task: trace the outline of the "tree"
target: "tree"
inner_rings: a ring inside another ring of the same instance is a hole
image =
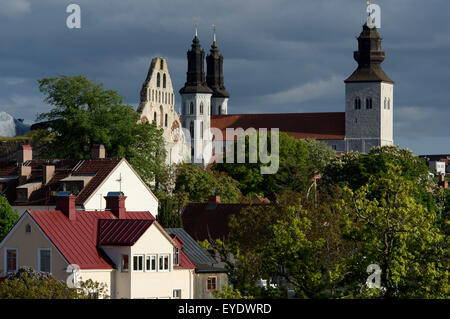
[[[81,283],[79,288],[69,288],[64,282],[59,280],[51,274],[42,272],[37,272],[29,267],[20,267],[16,273],[8,274],[0,283],[0,299],[88,299],[107,298],[105,285],[89,280]]]
[[[5,196],[1,195],[0,198],[0,243],[9,232],[15,224],[16,224],[20,217],[17,213],[17,212],[13,210]]]
[[[41,139],[45,138],[51,141],[47,150],[47,155],[60,158],[90,158],[90,151],[93,144],[104,144],[108,157],[125,157],[149,185],[163,171],[165,156],[164,142],[161,130],[158,130],[154,124],[138,124],[139,116],[132,106],[123,104],[123,99],[116,91],[103,89],[103,85],[90,81],[84,76],[62,76],[53,78],[46,78],[39,80],[39,89],[45,96],[45,101],[55,107],[48,112],[40,114],[36,119],[47,121],[47,130],[43,130],[38,138]]]
[[[343,222],[346,239],[360,243],[360,248],[349,258],[343,261],[343,283],[353,288],[353,295],[359,296],[368,275],[366,271],[369,264],[377,264],[381,269],[381,282],[382,288],[375,294],[387,298],[448,298],[449,289],[448,278],[448,240],[436,224],[436,212],[428,210],[416,201],[414,196],[417,190],[413,182],[405,177],[400,166],[386,163],[387,170],[384,176],[371,176],[367,184],[354,191],[345,186],[343,205],[344,209]]]
[[[157,217],[158,222],[165,228],[182,228],[182,220],[181,213],[187,201],[185,194],[181,194],[181,196],[166,196],[162,198],[158,196],[159,200],[160,208]]]
[[[238,203],[241,193],[238,186],[240,182],[238,182],[223,172],[218,172],[211,170],[205,170],[196,165],[186,164],[181,164],[179,168],[176,180],[175,194],[179,194],[186,193],[188,196],[188,200],[192,202],[206,202],[210,196],[219,195],[222,203]]]
[[[301,191],[305,191],[309,185],[313,174],[313,168],[311,164],[308,160],[309,155],[306,143],[301,140],[297,140],[282,132],[279,135],[279,170],[274,174],[261,174],[260,169],[263,165],[258,154],[257,163],[250,163],[249,156],[249,144],[250,138],[246,135],[245,144],[245,163],[238,163],[237,158],[238,141],[234,143],[235,150],[234,154],[235,158],[233,163],[226,163],[226,157],[223,163],[215,164],[214,169],[220,171],[225,172],[234,179],[240,181],[240,188],[243,194],[250,197],[255,194],[274,199],[276,195],[288,190]],[[268,134],[267,139],[267,143],[270,147],[271,136]]]
[[[309,154],[309,161],[313,166],[315,170],[322,173],[325,168],[332,160],[336,158],[336,152],[329,147],[326,143],[319,141],[315,139],[305,139],[304,141],[307,146]]]

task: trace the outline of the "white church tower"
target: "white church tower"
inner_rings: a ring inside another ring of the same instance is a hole
[[[376,146],[393,145],[393,89],[394,83],[381,68],[381,64],[385,58],[385,53],[381,48],[381,38],[375,27],[369,28],[365,23],[363,30],[358,38],[358,51],[354,52],[354,58],[358,63],[358,67],[350,77],[345,80],[345,152],[356,151],[362,153],[368,153],[372,147]]]
[[[208,86],[205,80],[204,66],[205,52],[201,49],[199,40],[196,32],[191,48],[187,53],[188,65],[187,76],[187,80],[184,86],[179,92],[181,96],[182,110],[182,127],[189,132],[190,137],[186,135],[186,144],[190,142],[191,150],[191,162],[205,166],[210,162],[212,155],[212,149],[210,125],[211,111],[211,99],[213,92]]]

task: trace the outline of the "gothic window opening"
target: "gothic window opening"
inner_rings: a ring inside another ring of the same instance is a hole
[[[190,114],[194,114],[194,105],[192,101],[190,104]]]
[[[160,63],[160,69],[163,70],[164,66],[164,62],[161,58]]]
[[[203,110],[204,106],[203,105],[203,101],[200,105],[200,114],[203,115]]]
[[[156,124],[157,118],[157,112],[154,112],[154,116],[153,120]]]
[[[194,137],[194,124],[192,120],[190,123],[189,129],[191,137],[192,140]]]
[[[366,109],[372,109],[372,98],[366,98]]]
[[[159,72],[157,75],[157,87],[160,87],[161,77]]]
[[[357,98],[355,98],[354,102],[354,106],[355,110],[361,109],[361,100],[358,96]]]
[[[163,77],[163,88],[166,88],[166,74],[164,74]]]
[[[169,126],[168,125],[168,114],[165,114],[165,127]]]

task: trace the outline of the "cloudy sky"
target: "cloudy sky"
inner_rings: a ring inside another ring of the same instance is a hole
[[[38,113],[48,111],[50,107],[44,103],[37,86],[37,79],[54,76],[83,74],[96,81],[103,82],[106,88],[115,89],[124,97],[127,103],[137,106],[141,85],[145,78],[152,57],[161,56],[167,58],[174,87],[176,91],[184,85],[186,68],[186,54],[193,36],[193,17],[199,17],[199,37],[204,50],[208,52],[212,41],[211,23],[217,24],[217,39],[224,58],[225,85],[230,94],[229,113],[306,112],[344,111],[344,80],[357,67],[352,55],[357,45],[356,41],[366,17],[366,0],[360,0],[94,0],[0,0],[0,111],[5,111],[30,123],[34,122]],[[412,149],[416,154],[431,153],[450,153],[450,23],[448,17],[448,0],[376,0],[382,9],[380,34],[384,37],[383,46],[387,56],[382,68],[396,83],[394,94],[394,143]],[[81,6],[81,29],[67,29],[66,24],[66,8],[71,2]],[[177,94],[177,111],[180,99]]]

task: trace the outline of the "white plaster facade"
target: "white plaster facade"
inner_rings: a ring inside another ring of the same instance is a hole
[[[212,154],[212,138],[210,129],[211,127],[211,93],[192,93],[190,94],[182,94],[182,125],[189,134],[189,140],[186,136],[186,143],[191,147],[190,158],[191,162],[205,166],[210,162]],[[192,153],[192,147],[194,151]]]
[[[393,84],[382,82],[352,82],[345,85],[345,102],[346,106],[345,111],[345,152],[357,151],[361,153],[367,153],[372,147],[376,146],[393,145]],[[360,99],[360,107],[356,107],[355,100]]]
[[[149,69],[147,77],[143,84],[141,91],[141,101],[138,107],[138,111],[141,115],[140,122],[156,122],[158,128],[163,129],[163,136],[167,154],[166,159],[166,163],[180,163],[187,159],[188,150],[184,142],[184,136],[181,126],[179,116],[175,110],[175,96],[167,64],[167,60],[161,57],[153,58]]]
[[[211,100],[211,115],[224,115],[228,114],[228,98],[222,97],[212,97]]]
[[[152,215],[156,217],[158,212],[158,200],[156,197],[145,183],[126,160],[122,159],[120,163],[116,167],[103,182],[91,195],[84,203],[82,208],[86,210],[104,210],[106,206],[106,202],[104,198],[109,192],[115,192],[121,190],[127,198],[127,210],[132,211],[149,211]]]

